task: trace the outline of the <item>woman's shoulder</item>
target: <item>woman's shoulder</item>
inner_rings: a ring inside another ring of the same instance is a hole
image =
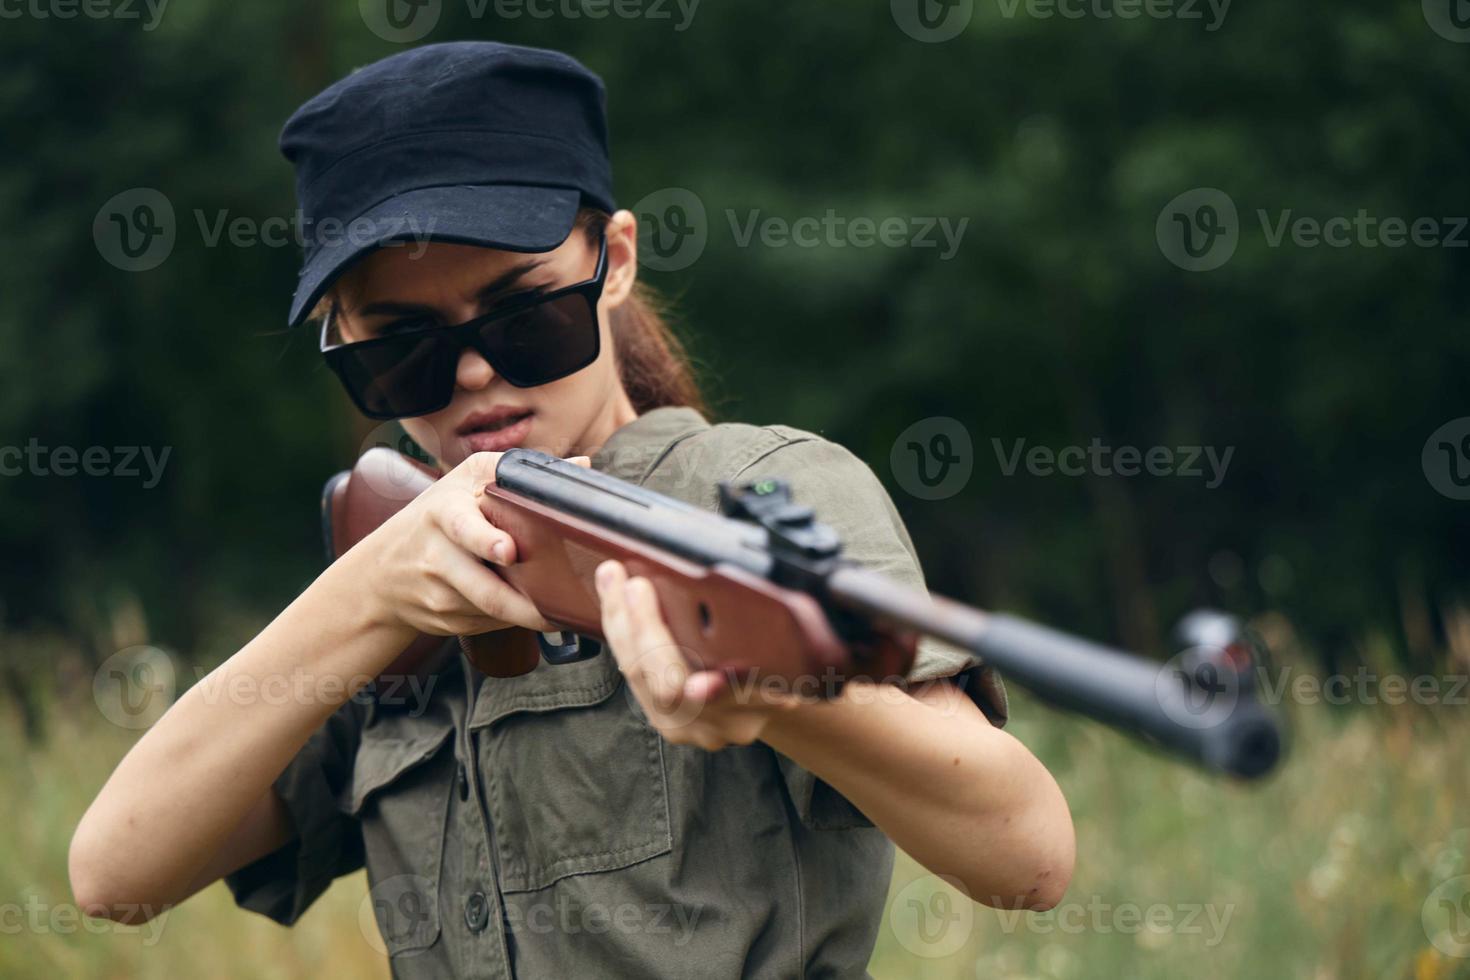
[[[740,421],[708,422],[690,408],[664,417],[661,436],[644,446],[646,465],[636,479],[648,488],[712,509],[716,505],[718,484],[772,478],[788,481],[797,497],[815,505],[836,493],[844,497],[877,495],[886,503],[886,494],[870,467],[846,447],[818,433],[787,424],[757,424]]]

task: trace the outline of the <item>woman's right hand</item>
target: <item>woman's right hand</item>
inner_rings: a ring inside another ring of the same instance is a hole
[[[428,634],[469,636],[517,626],[543,632],[557,628],[541,616],[532,602],[486,565],[509,566],[517,560],[516,546],[510,535],[492,524],[479,509],[485,486],[495,483],[495,467],[502,453],[481,452],[470,456],[360,542],[346,557],[358,553],[357,574],[364,575],[378,619]],[[571,461],[589,466],[588,457],[578,457]]]

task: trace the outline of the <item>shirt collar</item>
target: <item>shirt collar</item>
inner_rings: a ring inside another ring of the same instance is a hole
[[[696,409],[686,406],[666,406],[650,410],[615,431],[591,459],[592,469],[640,484],[674,444],[698,432],[710,428],[710,424]]]

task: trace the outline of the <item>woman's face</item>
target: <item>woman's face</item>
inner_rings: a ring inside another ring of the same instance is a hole
[[[630,212],[620,210],[608,222],[606,283],[599,305],[600,355],[592,365],[563,379],[534,388],[516,388],[505,381],[477,351],[467,348],[459,356],[453,400],[443,411],[401,421],[408,434],[448,470],[476,451],[504,451],[513,447],[535,448],[558,456],[589,454],[636,415],[619,380],[609,328],[611,313],[628,298],[636,277],[636,223]],[[442,242],[376,249],[344,275],[335,288],[339,326],[344,342],[364,341],[401,327],[458,324],[485,314],[514,294],[539,287],[562,288],[594,277],[599,250],[579,226],[556,250],[531,255]]]

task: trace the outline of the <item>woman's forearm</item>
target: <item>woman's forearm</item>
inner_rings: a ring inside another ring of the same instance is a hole
[[[281,809],[269,799],[271,784],[316,729],[411,642],[412,632],[374,613],[356,582],[361,582],[355,563],[371,559],[366,553],[349,553],[328,569],[255,638],[210,674],[188,689],[126,755],[80,822],[70,847],[71,880],[81,906],[128,906],[127,918],[145,918],[180,900],[204,882],[198,880],[205,869],[244,863],[258,854],[225,855],[220,849],[233,841],[243,848],[263,849],[277,835],[264,828],[240,828],[243,820],[280,821]]]
[[[1058,786],[1040,762],[1011,736],[991,726],[978,709],[953,686],[940,681],[910,696],[891,688],[852,684],[841,696],[826,702],[805,703],[775,712],[761,739],[828,783],[860,809],[901,848],[932,872],[959,880],[972,899],[992,906],[1041,910],[1054,906],[1065,892],[1074,867],[1075,841],[1069,810]]]

